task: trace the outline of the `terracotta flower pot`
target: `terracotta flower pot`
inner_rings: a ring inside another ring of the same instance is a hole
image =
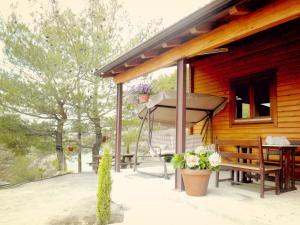
[[[144,95],[140,95],[139,98],[139,103],[144,103],[148,102],[149,98],[149,95],[145,94]]]
[[[209,170],[196,170],[186,169],[182,169],[180,170],[182,175],[186,193],[191,196],[202,196],[206,195],[210,176],[211,175],[211,171]]]
[[[74,148],[73,146],[69,145],[67,149],[68,149],[69,152],[73,152]]]

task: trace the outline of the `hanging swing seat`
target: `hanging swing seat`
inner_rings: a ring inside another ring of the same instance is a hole
[[[142,121],[146,116],[146,119],[150,118],[154,123],[169,127],[175,128],[176,118],[176,91],[165,91],[151,96],[149,100],[140,111],[138,115]],[[226,104],[226,97],[215,96],[206,94],[191,93],[187,93],[186,98],[186,127],[188,128],[194,126],[201,121],[208,118],[210,115],[213,116],[220,112],[224,108]],[[150,117],[149,114],[149,109],[150,111]]]
[[[160,162],[163,164],[164,170],[163,177],[168,178],[167,166],[163,156],[172,156],[176,151],[176,130],[174,129],[176,121],[176,92],[172,91],[168,91],[159,93],[150,97],[150,99],[140,111],[138,115],[142,122],[141,125],[135,152],[135,163],[134,170],[138,172],[137,165],[138,149],[140,136],[146,120],[148,123],[148,143],[150,155],[153,157],[158,157]],[[189,128],[194,126],[202,121],[206,121],[203,126],[208,127],[208,121],[211,125],[212,118],[224,108],[226,104],[226,98],[222,97],[203,94],[187,93],[186,100],[186,127]],[[185,151],[191,151],[202,144],[203,134],[201,131],[202,135],[194,135],[186,134],[186,147]],[[164,130],[153,130],[153,124],[156,124],[160,127],[169,128]],[[206,133],[203,137],[207,137]],[[206,129],[201,129],[205,131]]]
[[[164,130],[158,130],[152,131],[152,135],[150,149],[150,154],[154,156],[160,155],[161,156],[168,156],[173,155],[176,151],[175,152],[176,144],[176,130],[174,129],[168,129]],[[202,139],[201,135],[194,135],[186,134],[186,151],[191,151],[202,144]]]

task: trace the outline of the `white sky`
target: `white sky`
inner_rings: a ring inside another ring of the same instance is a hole
[[[145,24],[150,21],[154,19],[162,19],[163,24],[164,28],[169,26],[186,16],[214,0],[119,0],[119,1],[127,12],[130,19],[133,25],[140,25]],[[38,9],[38,5],[47,3],[50,0],[0,0],[0,17],[5,18],[12,13],[11,5],[14,4],[18,6],[17,13],[22,16],[23,20],[30,23],[31,18],[30,13],[34,9]],[[84,9],[88,1],[89,0],[56,0],[61,8],[65,9],[70,8],[74,12],[78,14]],[[172,68],[166,68],[158,71],[152,75],[168,74],[175,70]],[[37,2],[35,7],[29,2]],[[2,47],[0,42],[0,49]]]
[[[134,24],[146,23],[152,19],[158,19],[162,18],[164,26],[168,26],[176,22],[182,18],[202,7],[213,0],[119,0],[123,5],[126,11],[127,11],[132,22]],[[17,11],[28,21],[30,21],[29,13],[32,9],[28,2],[33,2],[44,3],[48,1],[46,0],[0,0],[0,16],[6,18],[12,11],[10,5],[17,2],[19,10]],[[88,0],[57,0],[59,4],[62,8],[71,8],[75,13],[79,13],[83,9],[86,4]]]

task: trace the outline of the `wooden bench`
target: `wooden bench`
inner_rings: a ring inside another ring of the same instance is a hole
[[[281,167],[276,165],[265,165],[264,161],[264,157],[261,136],[256,140],[216,140],[216,146],[218,153],[222,156],[221,170],[231,170],[231,178],[221,179],[219,177],[219,172],[216,173],[216,187],[219,187],[219,182],[226,181],[230,180],[233,185],[234,179],[234,171],[240,171],[244,172],[257,174],[260,179],[260,197],[263,198],[264,196],[264,192],[267,191],[274,190],[277,195],[280,193],[280,175]],[[265,188],[265,176],[271,173],[275,173],[275,187]],[[250,148],[255,150],[249,152],[237,152],[241,148]]]

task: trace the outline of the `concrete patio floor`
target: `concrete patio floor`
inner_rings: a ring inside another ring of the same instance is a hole
[[[125,218],[122,224],[135,225],[151,225],[155,224],[159,225],[163,224],[167,225],[198,224],[210,224],[229,225],[233,224],[248,225],[260,224],[258,225],[276,224],[280,225],[284,224],[293,225],[300,224],[300,188],[298,184],[298,190],[286,193],[276,196],[274,192],[266,192],[264,200],[259,197],[259,187],[257,184],[237,185],[231,186],[228,181],[221,183],[219,188],[214,188],[214,173],[211,177],[207,196],[203,197],[193,197],[187,196],[185,192],[179,192],[174,189],[174,176],[169,180],[151,177],[139,174],[135,174],[129,170],[125,170],[118,174],[114,174],[113,191],[113,199],[125,207]]]
[[[272,192],[267,192],[264,199],[259,199],[258,185],[248,185],[232,186],[228,183],[222,183],[217,190],[214,186],[214,176],[211,177],[208,195],[204,197],[189,197],[185,193],[174,190],[174,175],[168,180],[135,173],[130,169],[126,169],[119,173],[112,173],[113,181],[112,201],[123,205],[124,211],[124,222],[118,224],[135,225],[153,225],[212,224],[225,225],[229,224],[250,225],[282,224],[295,225],[300,223],[300,188],[298,184],[298,190],[277,196]],[[97,176],[93,173],[83,173],[81,174],[72,174],[37,182],[30,183],[13,188],[0,190],[0,224],[11,225],[78,225],[91,224],[86,220],[95,216],[95,210],[97,183]]]

